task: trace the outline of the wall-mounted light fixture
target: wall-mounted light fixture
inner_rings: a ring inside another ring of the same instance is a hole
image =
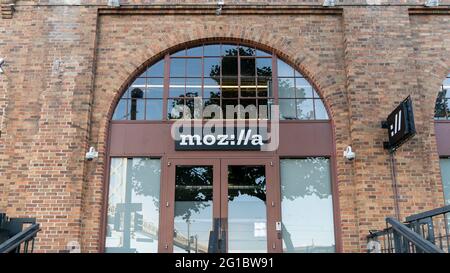
[[[3,74],[4,72],[2,68],[2,66],[4,63],[5,62],[3,58],[0,58],[0,74]]]
[[[224,0],[218,0],[217,3],[216,15],[221,15],[224,4]]]
[[[355,159],[356,155],[352,150],[351,146],[347,146],[345,150],[344,151],[343,155],[347,160],[351,161]]]
[[[98,151],[96,151],[94,147],[90,147],[89,151],[86,153],[85,157],[88,161],[92,161],[93,159],[98,158]]]

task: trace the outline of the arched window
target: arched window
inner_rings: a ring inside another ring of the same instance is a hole
[[[435,109],[435,119],[440,120],[450,120],[450,74],[448,74],[446,79],[444,80],[442,84],[441,89],[436,100]]]
[[[267,119],[271,104],[280,104],[280,120],[329,120],[328,115],[321,98],[305,77],[274,54],[247,46],[236,44],[205,44],[200,46],[183,49],[167,56],[149,67],[130,84],[118,103],[113,116],[113,120],[167,120],[185,118],[203,119],[218,118],[214,115],[205,115],[203,111],[195,111],[195,109],[203,109],[212,104],[222,110],[222,118],[254,118]],[[227,116],[227,107],[238,105],[245,107],[255,106],[255,116],[248,114]],[[184,107],[187,111],[181,113],[172,111],[177,107]]]
[[[450,115],[450,74],[448,74],[446,79],[443,82],[440,91],[436,100],[435,109],[435,119],[438,120],[435,127],[438,147],[438,151],[440,158],[441,177],[442,179],[445,203],[446,205],[450,205],[450,143],[448,140],[449,125]]]

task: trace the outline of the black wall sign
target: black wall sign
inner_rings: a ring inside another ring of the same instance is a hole
[[[232,130],[224,130],[225,132],[210,133],[206,134],[201,131],[198,132],[194,129],[187,133],[180,133],[175,141],[175,151],[218,151],[235,150],[260,151],[262,146],[265,144],[266,130],[259,128],[242,128],[235,128]]]
[[[412,101],[409,95],[404,101],[399,104],[396,108],[387,118],[386,123],[384,127],[388,129],[389,141],[385,147],[391,150],[395,150],[416,133],[415,127],[413,110],[412,105]]]

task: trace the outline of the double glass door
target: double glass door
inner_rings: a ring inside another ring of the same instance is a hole
[[[160,251],[184,253],[239,252],[276,252],[281,251],[281,234],[277,234],[276,226],[279,219],[279,201],[276,200],[275,171],[271,160],[257,159],[169,159],[167,163],[168,169],[168,179],[166,187],[166,199],[163,203],[166,217],[166,228],[163,245]]]

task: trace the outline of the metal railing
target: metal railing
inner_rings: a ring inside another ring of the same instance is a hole
[[[382,253],[450,253],[450,224],[449,220],[450,212],[450,205],[444,207],[406,217],[405,224],[393,218],[386,218],[386,222],[387,228],[380,231],[371,231],[367,237],[368,241],[368,251]]]
[[[33,218],[9,218],[4,214],[0,214],[0,231],[2,234],[0,242],[0,253],[19,253],[21,252],[26,253],[33,252],[34,250],[35,239],[37,234],[40,230],[40,225],[35,222],[37,221]]]

